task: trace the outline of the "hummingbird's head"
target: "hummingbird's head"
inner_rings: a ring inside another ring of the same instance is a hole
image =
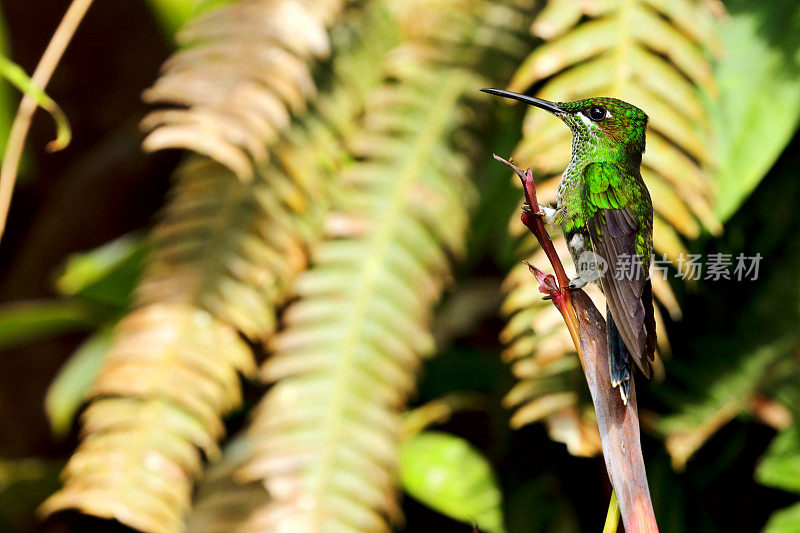
[[[645,135],[648,119],[646,114],[640,109],[626,102],[617,99],[605,97],[596,97],[570,102],[553,102],[497,89],[481,89],[481,91],[495,95],[518,100],[546,110],[557,116],[568,125],[576,139],[596,146],[614,151],[624,148],[628,155],[641,155],[645,149]]]

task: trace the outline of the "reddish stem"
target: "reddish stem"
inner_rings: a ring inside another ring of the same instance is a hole
[[[570,283],[563,266],[545,226],[540,213],[541,208],[537,199],[534,180],[530,169],[524,172],[509,161],[495,154],[494,158],[516,173],[522,182],[527,208],[523,208],[521,219],[522,223],[534,234],[545,252],[554,270],[559,287],[562,292],[569,292],[566,288]]]
[[[571,289],[562,263],[542,220],[531,170],[523,172],[511,162],[495,155],[495,159],[507,166],[520,177],[529,209],[523,209],[522,222],[535,236],[544,250],[557,276],[547,274],[526,262],[530,270],[540,283],[539,291],[551,298],[564,319],[580,359],[595,408],[605,462],[611,483],[616,493],[626,531],[630,533],[653,533],[658,531],[652,506],[641,447],[635,385],[631,382],[631,395],[628,407],[623,403],[617,389],[612,386],[609,371],[605,320],[592,301],[582,290]]]

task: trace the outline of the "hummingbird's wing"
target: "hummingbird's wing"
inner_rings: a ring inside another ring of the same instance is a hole
[[[652,303],[652,295],[646,267],[637,251],[637,239],[639,235],[640,223],[635,204],[636,199],[634,178],[627,175],[625,170],[611,163],[590,163],[584,170],[584,185],[583,197],[587,218],[586,223],[594,253],[605,261],[608,268],[601,272],[600,281],[606,297],[608,307],[620,336],[635,362],[647,377],[650,373],[650,364],[653,360],[655,342],[655,325]]]

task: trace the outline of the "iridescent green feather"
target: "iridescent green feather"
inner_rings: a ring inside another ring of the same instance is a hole
[[[652,228],[648,214],[650,207],[650,202],[642,201],[642,195],[641,186],[637,186],[637,181],[642,179],[628,173],[625,169],[613,163],[597,162],[586,166],[583,174],[586,190],[584,205],[584,212],[586,219],[592,218],[599,209],[620,209],[629,208],[635,211],[641,228],[636,238],[636,254],[642,257],[649,257],[652,252],[651,238]]]

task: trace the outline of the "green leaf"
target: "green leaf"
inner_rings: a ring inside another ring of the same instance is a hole
[[[53,151],[61,150],[69,144],[71,139],[71,131],[67,117],[61,109],[41,88],[37,87],[23,69],[0,53],[0,77],[4,78],[24,93],[34,98],[38,106],[44,109],[53,117],[56,125],[56,138],[47,145],[48,150]]]
[[[197,2],[196,0],[148,0],[148,4],[157,20],[161,25],[162,29],[168,36],[173,37],[180,27],[184,25],[191,18],[195,11]]]
[[[42,525],[35,520],[35,509],[48,494],[57,488],[59,471],[63,465],[63,461],[46,459],[41,457],[17,457],[13,458],[0,458],[0,531],[38,531],[42,529]]]
[[[0,84],[0,154],[4,154],[7,140],[7,135],[11,128],[13,103],[10,92],[5,84]],[[7,32],[2,15],[0,12],[0,55],[7,54],[8,49],[6,36]]]
[[[788,491],[800,493],[800,427],[795,426],[784,430],[775,437],[757,468],[755,475],[757,481],[762,484]]]
[[[67,296],[79,296],[116,307],[124,307],[127,303],[141,271],[145,252],[145,245],[139,236],[126,235],[87,252],[71,255],[67,260],[63,270],[55,282],[58,292]]]
[[[180,28],[188,21],[203,11],[229,3],[233,0],[146,0],[156,18],[161,25],[164,33],[173,38]]]
[[[97,324],[97,314],[92,307],[76,300],[41,300],[16,302],[0,306],[0,349],[7,349],[29,342],[73,331],[89,329]]]
[[[89,397],[90,388],[95,381],[106,358],[106,354],[112,345],[112,334],[110,326],[101,329],[82,343],[72,355],[56,376],[47,391],[45,399],[45,410],[48,417],[53,434],[62,439],[69,431],[76,413],[80,407]]]
[[[800,426],[796,425],[780,432],[773,440],[757,468],[755,474],[756,480],[761,484],[791,492],[800,493]],[[768,533],[800,532],[800,502],[791,506],[773,513],[770,518],[764,530]]]
[[[774,512],[770,517],[764,529],[764,533],[797,533],[800,529],[800,502],[789,507]]]
[[[490,464],[483,454],[461,437],[439,432],[428,431],[420,433],[406,441],[401,448],[400,459],[400,469],[401,485],[408,494],[435,510],[456,520],[477,525],[481,531],[498,532],[504,531],[501,493]]]
[[[718,199],[715,209],[717,216],[724,221],[734,213],[766,174],[794,134],[800,121],[800,51],[800,9],[794,0],[752,3],[738,0],[728,6],[731,12],[730,19],[721,24],[720,33],[726,51],[716,68],[721,97],[712,110],[712,120],[719,144],[718,157],[719,162]]]
[[[466,69],[442,67],[410,57],[380,64],[378,72],[388,77],[377,81],[363,108],[363,119],[352,118],[358,126],[344,135],[355,161],[335,177],[339,187],[331,192],[333,209],[349,217],[357,212],[363,230],[325,239],[314,247],[309,268],[295,283],[296,299],[286,311],[283,331],[269,342],[273,353],[261,371],[264,379],[279,383],[266,394],[252,426],[258,453],[242,472],[244,479],[262,478],[273,496],[272,501],[253,515],[254,524],[295,513],[290,524],[302,523],[301,530],[352,530],[353,517],[359,517],[359,531],[385,531],[400,515],[393,486],[399,441],[395,432],[401,407],[415,387],[420,358],[432,352],[434,345],[429,318],[449,276],[449,257],[461,255],[465,248],[468,204],[473,192],[467,179],[469,164],[451,140],[454,133],[468,127],[461,97],[473,94],[478,82]],[[310,501],[309,505],[296,511],[296,501]],[[282,492],[275,483],[292,488]]]

